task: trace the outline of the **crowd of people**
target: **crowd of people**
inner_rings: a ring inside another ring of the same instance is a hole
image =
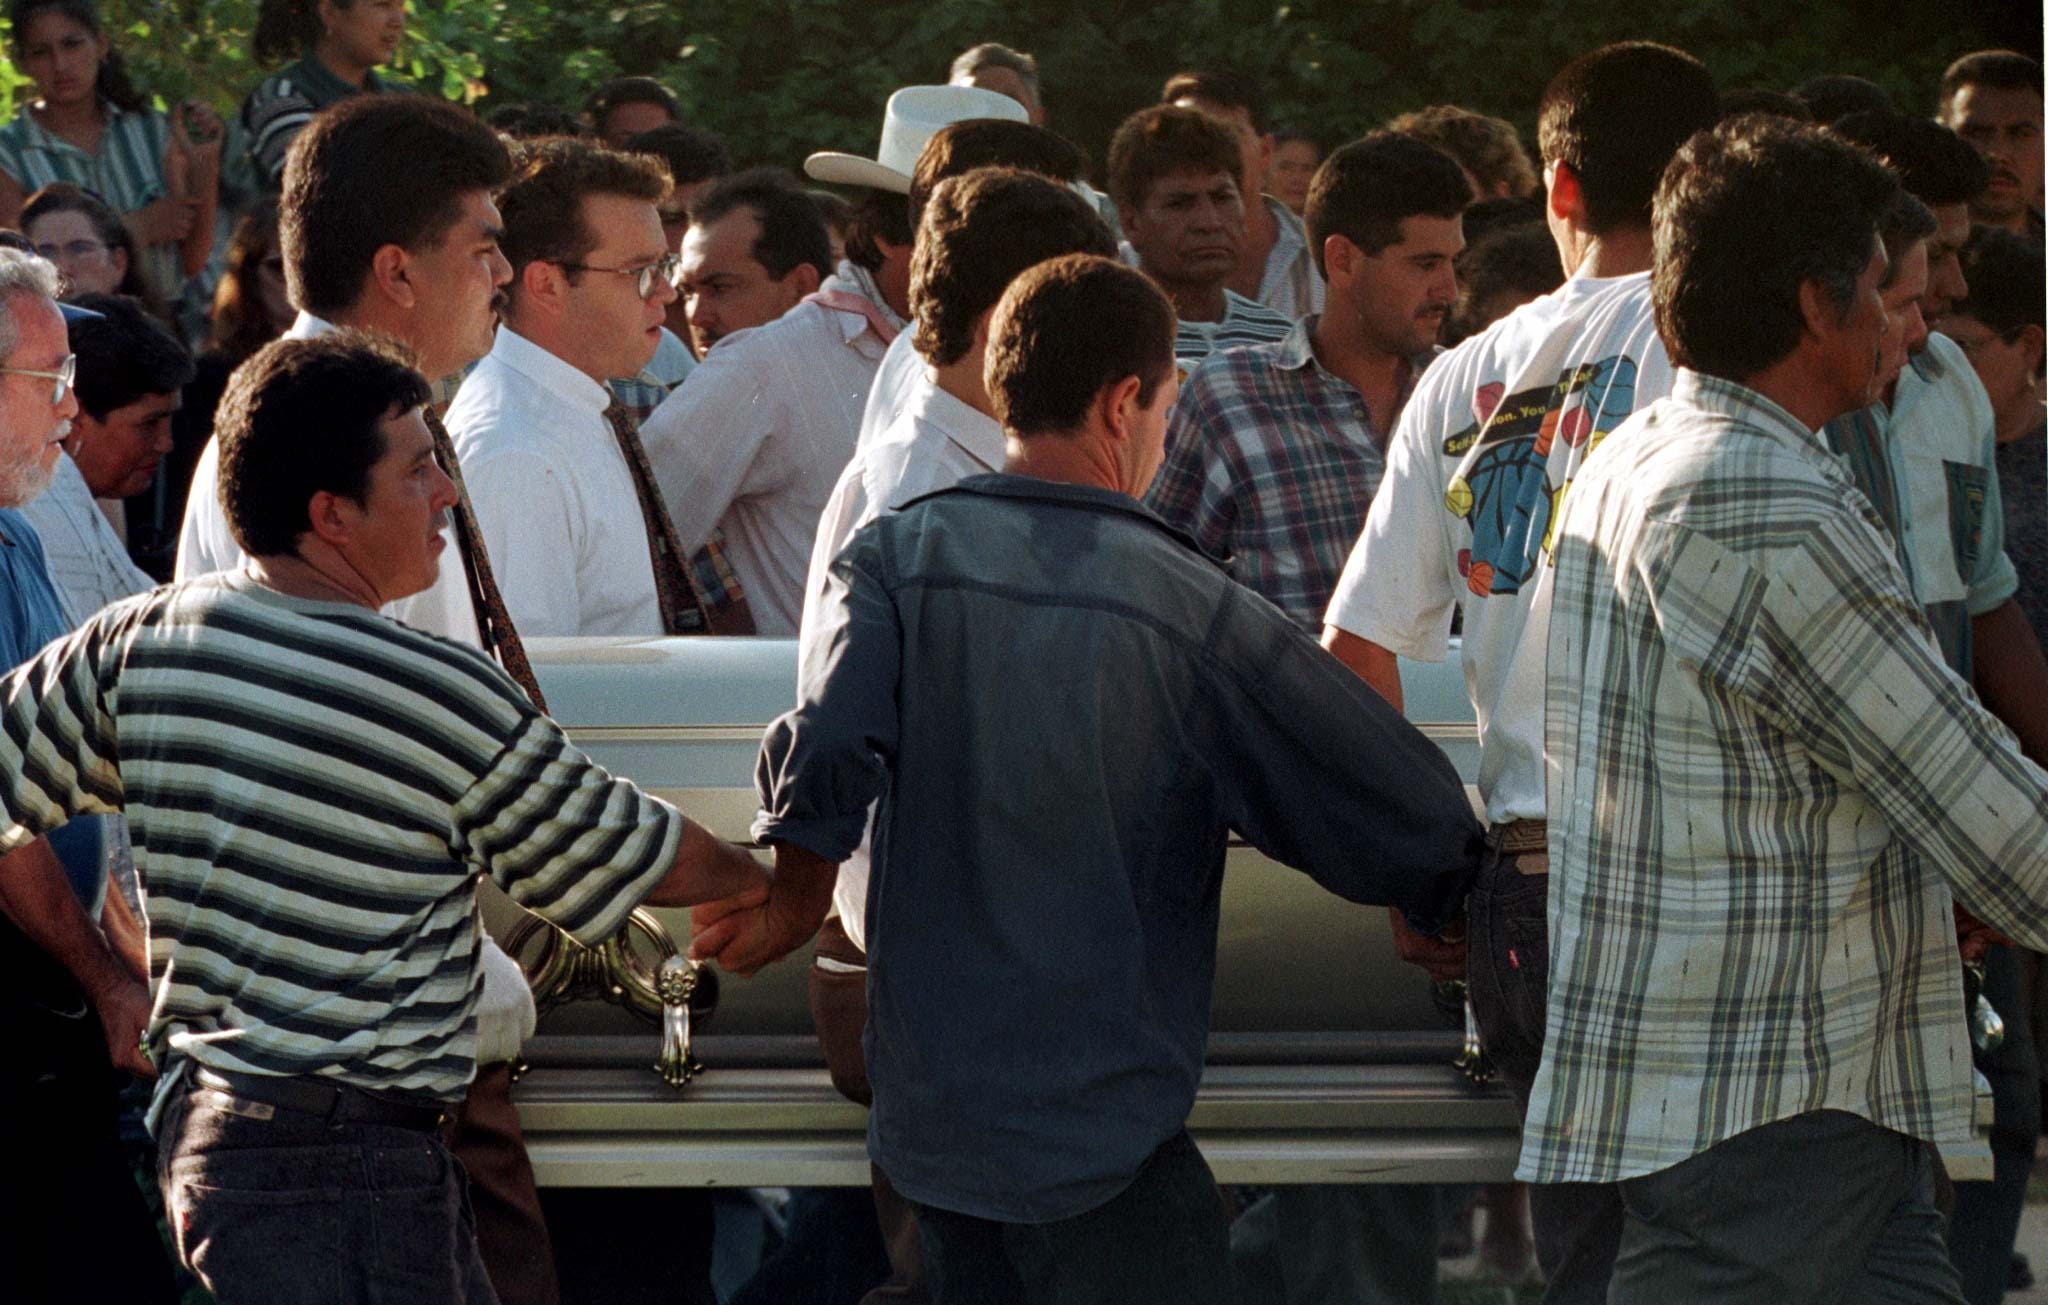
[[[873,154],[819,151],[797,176],[743,163],[650,78],[609,82],[587,104],[470,111],[383,81],[406,20],[399,0],[265,0],[255,48],[271,73],[229,122],[198,102],[149,110],[90,0],[14,0],[13,57],[35,87],[0,150],[0,806],[0,998],[15,1037],[0,1083],[14,1299],[173,1300],[187,1271],[223,1301],[558,1301],[564,1281],[510,1091],[536,1012],[522,972],[477,924],[480,876],[581,941],[606,938],[638,902],[694,907],[692,954],[745,976],[813,941],[813,1022],[835,1087],[870,1110],[873,1200],[818,1235],[865,1235],[887,1260],[836,1299],[767,1265],[736,1301],[1427,1303],[1462,1196],[1400,1184],[1219,1193],[1185,1126],[1203,1064],[1225,841],[1234,833],[1348,901],[1386,906],[1401,957],[1467,990],[1484,1045],[1526,1120],[1517,1188],[1483,1194],[1496,1262],[1532,1253],[1551,1301],[1997,1300],[2025,1267],[2012,1248],[2043,1118],[2035,1017],[2048,1005],[2048,439],[2044,434],[2041,63],[2008,50],[1964,56],[1921,106],[1850,75],[1738,91],[1681,50],[1629,41],[1573,59],[1542,94],[1533,158],[1509,122],[1437,104],[1333,149],[1271,121],[1258,83],[1221,69],[1177,73],[1105,143],[1099,191],[1025,53],[987,43],[886,101]],[[796,637],[796,704],[762,743],[757,858],[583,757],[550,718],[522,640],[559,634]],[[1455,635],[1479,730],[1478,819],[1449,761],[1404,719],[1400,659],[1443,660]],[[1993,1181],[1948,1183],[1934,1145],[1969,1141],[1977,1073],[1994,1092]],[[2007,1031],[1974,1038],[1964,976]],[[134,1174],[148,1153],[174,1256]]]

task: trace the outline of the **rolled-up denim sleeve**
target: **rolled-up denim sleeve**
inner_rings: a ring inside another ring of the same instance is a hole
[[[799,667],[798,705],[769,726],[757,764],[756,779],[761,808],[752,828],[757,840],[790,842],[830,861],[842,861],[860,845],[870,805],[883,793],[898,734],[897,693],[901,654],[900,620],[883,578],[873,527],[856,536],[831,565],[821,596],[817,624],[805,643]]]
[[[1399,907],[1417,930],[1434,934],[1455,917],[1478,863],[1484,837],[1454,766],[1442,752],[1359,679],[1257,596],[1241,591],[1234,597],[1241,610],[1220,622],[1214,691],[1219,707],[1219,772],[1230,822],[1249,842],[1274,859],[1305,872],[1330,891],[1353,902]]]

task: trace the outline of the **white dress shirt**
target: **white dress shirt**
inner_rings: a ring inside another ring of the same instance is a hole
[[[836,477],[854,450],[871,385],[888,344],[863,315],[806,301],[771,323],[724,337],[642,427],[647,451],[684,550],[694,552],[718,529],[731,565],[744,588],[758,634],[785,637],[795,632],[802,609],[805,575],[817,524]],[[821,289],[858,295],[883,308],[852,279],[834,275]]]
[[[585,635],[660,635],[664,630],[644,519],[629,467],[604,414],[612,396],[603,384],[503,325],[492,350],[465,381],[447,418],[484,543],[513,624],[526,637]]]
[[[46,491],[20,508],[42,541],[48,568],[68,626],[75,627],[108,604],[155,587],[155,581],[133,563],[69,453],[59,455],[52,479]]]
[[[859,528],[923,495],[955,484],[967,477],[1000,470],[1005,460],[1005,439],[1001,426],[992,418],[938,387],[928,367],[913,371],[898,416],[857,451],[840,476],[818,525],[805,589],[804,628],[800,631],[799,665],[806,663],[816,631],[811,626],[823,604],[823,592],[831,562]],[[865,950],[865,906],[870,867],[869,835],[839,869],[833,905],[850,940]]]

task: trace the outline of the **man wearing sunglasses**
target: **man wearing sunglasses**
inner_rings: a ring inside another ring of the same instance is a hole
[[[744,603],[726,604],[687,569],[632,420],[605,386],[608,378],[634,375],[647,365],[659,341],[676,263],[664,237],[658,208],[671,186],[660,162],[580,141],[556,138],[527,145],[515,159],[513,177],[496,199],[504,225],[500,243],[514,271],[495,345],[461,389],[447,417],[489,555],[511,619],[525,635],[749,633]]]

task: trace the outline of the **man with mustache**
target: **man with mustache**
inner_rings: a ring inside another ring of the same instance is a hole
[[[2041,63],[2014,51],[1991,50],[1972,53],[1955,61],[1944,74],[1939,96],[1938,119],[1980,150],[1991,169],[1990,183],[1970,207],[1976,222],[2009,230],[2040,244],[2043,239],[2043,83]]]
[[[1414,384],[1437,351],[1436,336],[1457,290],[1451,262],[1464,246],[1461,212],[1474,196],[1463,169],[1441,150],[1404,135],[1379,131],[1332,153],[1312,181],[1306,217],[1311,246],[1328,286],[1324,311],[1305,317],[1280,341],[1215,354],[1191,372],[1172,416],[1165,461],[1146,503],[1216,555],[1236,558],[1236,578],[1270,600],[1305,629],[1315,632],[1383,474],[1387,439]]]
[[[0,1027],[7,1028],[8,1054],[0,1066],[0,1139],[17,1177],[0,1183],[10,1299],[114,1299],[156,1303],[176,1299],[170,1273],[116,1134],[115,1067],[143,1077],[153,1072],[137,1041],[151,1011],[140,928],[121,929],[118,894],[107,894],[106,845],[110,822],[95,815],[48,830],[49,837],[15,839],[0,863]],[[31,254],[0,250],[0,666],[15,667],[64,634],[68,625],[37,534],[20,507],[45,493],[63,458],[60,447],[79,412],[65,318],[56,303],[60,280],[53,265]]]
[[[1109,146],[1108,181],[1129,248],[1124,256],[1160,286],[1174,304],[1177,320],[1174,354],[1184,372],[1212,353],[1240,345],[1277,341],[1287,335],[1291,319],[1228,287],[1246,238],[1245,171],[1237,137],[1220,120],[1195,108],[1161,105],[1135,113],[1118,128]]]

